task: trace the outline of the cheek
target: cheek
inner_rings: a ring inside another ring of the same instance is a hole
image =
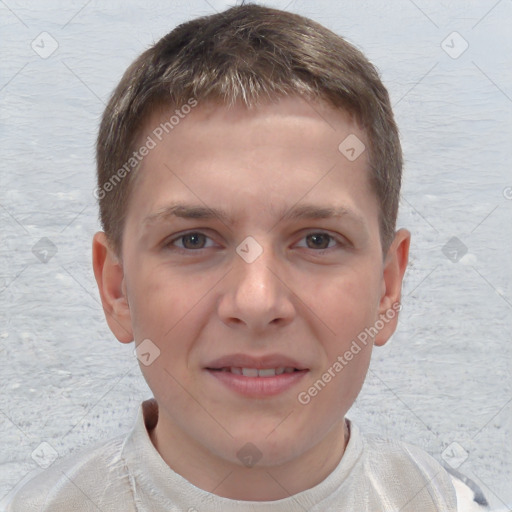
[[[317,378],[328,381],[326,392],[322,401],[325,407],[331,407],[334,403],[339,411],[347,411],[359,393],[368,370],[373,344],[365,329],[373,325],[378,314],[379,282],[374,273],[367,271],[347,275],[318,290],[317,304],[322,306],[321,310],[322,318],[335,334],[323,337],[323,346],[326,358]]]
[[[148,262],[139,266],[138,270],[131,274],[136,277],[129,283],[128,291],[132,323],[136,339],[153,338],[162,343],[170,338],[174,338],[174,332],[180,329],[188,316],[195,308],[208,289],[208,283],[203,283],[200,277],[193,279],[187,278],[171,269]]]
[[[366,270],[355,272],[348,272],[344,275],[335,278],[319,286],[312,295],[315,299],[317,309],[334,332],[337,340],[347,339],[357,335],[361,331],[373,323],[377,315],[380,295],[380,281],[371,271]]]
[[[166,382],[165,386],[175,387],[176,385],[166,370],[181,383],[191,378],[187,366],[197,338],[211,315],[211,304],[208,300],[208,295],[215,282],[204,276],[191,277],[177,272],[170,268],[153,266],[152,272],[139,272],[131,285],[133,300],[129,303],[134,334],[137,342],[148,339],[158,347],[159,353],[157,364],[149,366],[140,365],[148,382],[153,381],[162,387],[161,382]]]
[[[354,403],[361,390],[368,370],[371,353],[371,343],[352,349],[333,351],[332,357],[329,358],[329,363],[313,376],[297,398],[303,409],[304,423],[312,423],[316,431],[325,430],[345,416]]]

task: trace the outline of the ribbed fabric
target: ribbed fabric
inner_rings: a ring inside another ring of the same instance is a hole
[[[341,461],[331,474],[316,486],[281,500],[261,502],[232,500],[220,497],[197,487],[172,470],[164,461],[152,444],[148,432],[157,423],[158,409],[154,399],[142,402],[134,429],[126,436],[117,437],[57,463],[35,477],[19,490],[7,508],[7,512],[169,512],[318,512],[335,511],[358,512],[455,512],[465,510],[463,503],[457,508],[457,497],[450,475],[431,457],[418,448],[399,442],[363,435],[355,425],[349,421],[350,438]]]

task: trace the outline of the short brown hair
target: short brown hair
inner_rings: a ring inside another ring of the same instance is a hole
[[[354,115],[368,136],[370,180],[380,206],[380,228],[382,245],[385,251],[393,239],[398,209],[401,180],[402,156],[398,132],[387,91],[383,85],[375,68],[361,52],[338,35],[310,19],[291,13],[252,4],[233,7],[221,13],[195,19],[178,26],[135,60],[124,73],[104,112],[97,141],[97,169],[98,187],[95,194],[99,201],[102,226],[115,251],[121,255],[123,226],[134,175],[126,164],[132,157],[135,143],[149,114],[159,106],[180,106],[210,99],[225,105],[240,101],[248,107],[282,96],[298,95],[311,100],[323,100],[335,108],[342,109]]]

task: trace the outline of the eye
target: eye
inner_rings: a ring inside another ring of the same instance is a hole
[[[333,248],[337,245],[344,245],[331,235],[325,232],[315,232],[309,234],[305,236],[302,240],[306,240],[306,246],[302,245],[297,245],[300,247],[305,247],[311,249],[315,249],[320,250],[317,252],[322,252],[325,250]]]
[[[174,237],[164,244],[166,248],[176,250],[183,253],[189,253],[206,249],[216,246],[215,242],[207,235],[198,231],[192,231]],[[314,249],[317,254],[321,254],[329,250],[346,245],[346,242],[333,236],[326,232],[321,231],[319,232],[312,232],[303,237],[297,246],[309,249]]]
[[[175,247],[182,251],[197,250],[208,248],[213,246],[213,242],[208,236],[203,233],[199,232],[190,232],[181,235],[173,239],[166,243],[166,247],[170,247],[171,248]],[[207,240],[210,240],[211,244],[207,246],[206,244]]]

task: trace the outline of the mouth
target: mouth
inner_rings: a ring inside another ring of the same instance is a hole
[[[302,370],[292,367],[282,367],[270,368],[261,368],[233,367],[211,368],[205,368],[208,370],[215,372],[225,372],[246,377],[255,377],[266,378],[278,376],[284,374],[290,374],[296,372],[304,372],[308,370]]]
[[[283,393],[296,385],[310,370],[299,363],[283,355],[271,355],[263,357],[256,357],[240,354],[236,354],[218,359],[208,364],[204,369],[211,376],[224,388],[244,397],[257,398],[271,397]]]
[[[223,371],[251,377],[261,376],[261,377],[278,375],[295,371],[307,370],[308,368],[298,361],[283,354],[271,354],[260,356],[254,356],[247,354],[238,353],[220,357],[212,361],[205,365],[206,369],[214,371]]]

